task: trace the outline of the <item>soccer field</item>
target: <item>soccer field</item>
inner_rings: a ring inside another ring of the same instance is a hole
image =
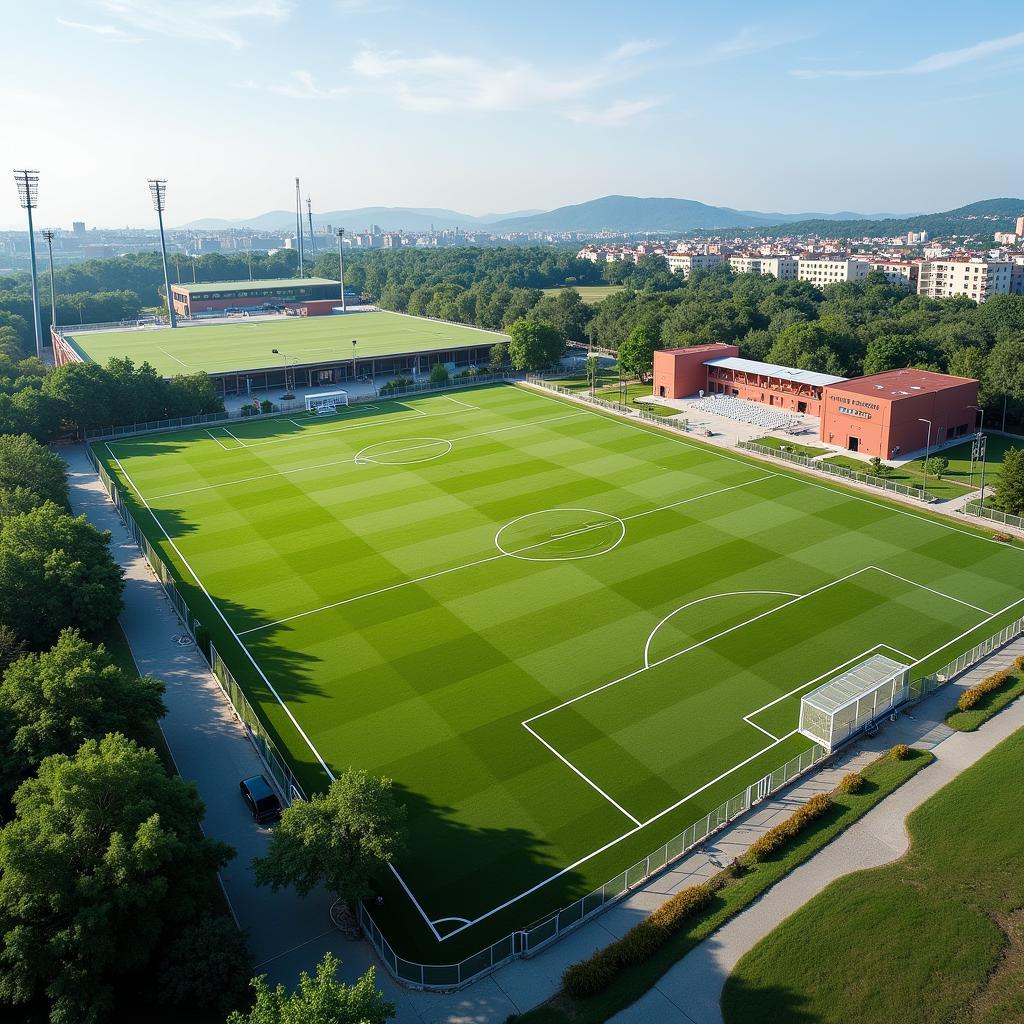
[[[801,694],[873,652],[887,653],[923,674],[1020,615],[1023,552],[935,519],[518,387],[496,387],[348,408],[336,417],[277,419],[113,442],[94,449],[130,497],[139,523],[179,572],[185,597],[291,757],[307,791],[351,764],[392,778],[409,809],[410,843],[375,914],[401,954],[447,964],[589,891],[811,744],[795,731]]]
[[[185,324],[173,330],[166,327],[75,333],[72,327],[65,336],[84,358],[104,365],[111,357],[128,357],[139,363],[146,360],[164,377],[203,371],[212,374],[280,367],[282,356],[271,353],[277,347],[297,365],[352,358],[352,339],[358,340],[358,358],[384,357],[401,354],[489,346],[502,339],[501,335],[476,328],[385,311],[369,311],[318,317],[275,317],[214,324]]]

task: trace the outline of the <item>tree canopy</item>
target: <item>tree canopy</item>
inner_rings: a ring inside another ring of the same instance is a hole
[[[508,352],[511,365],[518,370],[539,370],[557,363],[564,351],[564,339],[557,329],[543,321],[523,318],[513,323],[509,330]]]

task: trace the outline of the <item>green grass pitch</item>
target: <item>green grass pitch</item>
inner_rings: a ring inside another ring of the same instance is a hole
[[[70,327],[66,336],[84,358],[104,365],[111,357],[129,357],[137,363],[148,361],[163,377],[202,371],[213,374],[280,367],[282,357],[271,352],[276,347],[298,365],[351,358],[353,338],[358,341],[357,352],[360,359],[412,353],[489,346],[504,336],[476,328],[385,311],[370,311],[318,317],[273,317],[214,324],[185,324],[173,330],[167,327],[75,332]]]
[[[515,386],[497,386],[347,409],[338,416],[283,418],[113,442],[95,448],[132,500],[138,521],[176,569],[188,601],[288,752],[309,791],[325,785],[324,761],[335,773],[350,764],[392,777],[409,808],[411,840],[375,914],[400,954],[448,964],[588,892],[810,745],[796,730],[800,694],[877,649],[928,671],[1020,614],[1022,551],[935,519]]]

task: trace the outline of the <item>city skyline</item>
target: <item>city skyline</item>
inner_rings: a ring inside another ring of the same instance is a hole
[[[206,217],[245,218],[288,206],[296,173],[319,211],[370,206],[446,207],[474,215],[567,205],[610,194],[689,198],[713,205],[770,211],[937,211],[1020,191],[1015,171],[1024,152],[1019,133],[1001,132],[1024,76],[1024,17],[1009,2],[986,5],[986,18],[952,3],[934,5],[926,24],[911,11],[885,10],[884,32],[879,30],[880,3],[846,11],[793,2],[766,14],[745,9],[709,12],[690,4],[652,4],[623,16],[613,5],[519,6],[513,16],[451,2],[428,11],[398,0],[160,2],[156,0],[46,0],[32,9],[7,14],[9,53],[0,73],[0,92],[9,118],[4,147],[10,166],[39,168],[42,177],[37,225],[69,227],[73,219],[99,225],[149,226],[152,219],[146,177],[167,177],[169,224]],[[0,191],[0,227],[19,228],[24,223],[12,183]]]

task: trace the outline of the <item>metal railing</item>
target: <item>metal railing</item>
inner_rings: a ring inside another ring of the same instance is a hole
[[[741,449],[770,457],[835,477],[865,484],[908,497],[927,503],[937,500],[934,495],[922,488],[913,487],[866,473],[857,472],[846,467],[812,459],[799,453],[789,452],[758,444],[752,441],[738,441],[736,446]]]
[[[688,418],[675,416],[665,417],[649,413],[639,408],[592,396],[585,390],[575,390],[563,387],[539,376],[528,375],[525,380],[528,385],[547,390],[583,403],[614,412],[621,415],[651,423],[664,428],[681,432],[690,432]]]
[[[1024,530],[1024,516],[1005,513],[995,509],[984,507],[976,500],[963,505],[962,512],[967,515],[985,519],[1020,530]]]
[[[445,965],[427,965],[405,959],[397,954],[365,906],[360,907],[360,922],[367,937],[390,973],[400,982],[411,987],[430,990],[450,990],[464,987],[510,960],[533,955],[618,901],[744,813],[829,756],[824,747],[814,744],[796,757],[740,791],[661,846],[582,898],[526,928],[512,933],[459,962]]]
[[[296,797],[304,799],[304,793],[270,735],[261,722],[225,663],[211,642],[208,654],[197,641],[197,648],[209,661],[215,675],[268,771],[277,783],[281,793],[289,803]],[[146,559],[187,632],[196,641],[199,622],[178,590],[171,570],[147,538],[126,506],[119,488],[102,464],[96,458],[90,446],[86,445],[85,450],[117,512],[119,518]]]

